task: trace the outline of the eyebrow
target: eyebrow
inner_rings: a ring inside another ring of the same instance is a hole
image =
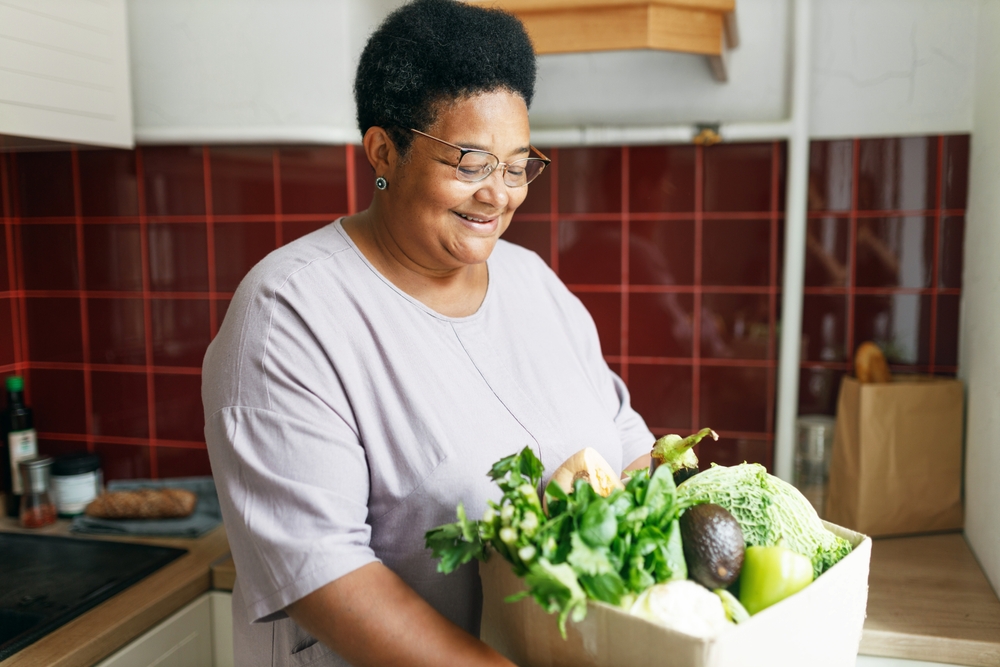
[[[470,144],[455,142],[455,145],[463,147],[461,148],[492,153],[489,149],[483,146],[475,144]],[[523,146],[514,150],[513,153],[515,155],[527,153],[530,153],[530,146]]]

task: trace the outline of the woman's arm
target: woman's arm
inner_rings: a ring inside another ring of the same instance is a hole
[[[650,467],[651,462],[649,454],[644,454],[633,461],[623,470],[622,474],[623,478],[627,472]]]
[[[467,633],[443,617],[394,573],[380,563],[370,563],[339,578],[290,605],[286,610],[290,617],[308,632],[357,667],[381,667],[385,665],[438,667],[449,664],[477,667],[514,667],[511,663],[487,645]]]

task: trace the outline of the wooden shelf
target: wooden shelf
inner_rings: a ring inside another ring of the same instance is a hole
[[[736,47],[739,39],[735,15],[735,0],[475,0],[476,3],[501,8],[514,14],[524,23],[538,54],[571,53],[617,50],[650,49],[674,51],[708,56],[714,77],[721,81],[727,80],[725,56],[727,49]]]

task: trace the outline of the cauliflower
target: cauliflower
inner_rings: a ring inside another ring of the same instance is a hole
[[[672,629],[685,634],[706,638],[714,636],[733,624],[728,619],[721,600],[718,596],[699,584],[690,580],[675,580],[652,586],[640,594],[630,608],[629,613],[649,621]]]

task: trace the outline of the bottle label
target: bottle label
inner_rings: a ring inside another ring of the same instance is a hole
[[[74,515],[83,513],[87,505],[97,497],[99,484],[98,476],[96,471],[69,476],[52,476],[52,489],[59,514],[64,515]]]
[[[23,495],[23,487],[20,472],[18,465],[20,461],[37,456],[37,437],[34,429],[12,432],[8,434],[12,483],[12,491],[14,495]]]

